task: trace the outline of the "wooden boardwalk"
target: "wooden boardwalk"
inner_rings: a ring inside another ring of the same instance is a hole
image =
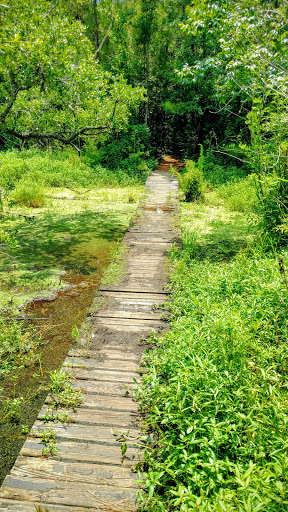
[[[178,238],[174,213],[178,211],[178,181],[168,173],[170,165],[177,163],[168,157],[148,178],[146,184],[146,192],[139,208],[139,214],[125,236],[123,242],[127,247],[125,274],[120,284],[100,289],[95,303],[98,307],[92,307],[85,326],[86,338],[80,348],[71,349],[64,363],[73,374],[75,387],[82,390],[84,398],[82,405],[72,415],[73,423],[44,423],[39,417],[33,427],[10,474],[6,478],[0,492],[0,511],[29,512],[132,511],[136,509],[135,501],[137,494],[136,474],[132,469],[139,459],[139,417],[136,404],[131,397],[130,391],[139,376],[137,366],[145,348],[139,340],[153,330],[164,330],[167,325],[162,318],[163,311],[154,308],[166,299],[165,285],[167,281],[167,251]],[[56,432],[59,455],[43,459],[42,453],[41,432],[52,427]],[[117,439],[117,431],[127,443],[127,452],[122,456],[121,445]],[[99,309],[99,298],[102,305]]]

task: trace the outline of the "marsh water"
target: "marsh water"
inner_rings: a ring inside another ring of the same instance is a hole
[[[29,326],[35,329],[40,340],[38,359],[33,365],[10,374],[1,384],[5,394],[11,398],[24,397],[24,402],[21,408],[21,412],[16,413],[10,422],[2,421],[0,427],[0,484],[12,466],[25,440],[25,435],[21,432],[24,424],[26,432],[31,428],[46,397],[47,391],[41,389],[42,383],[47,382],[47,377],[51,371],[60,368],[68,352],[73,340],[72,331],[80,327],[87,315],[87,311],[95,296],[100,283],[103,272],[110,262],[118,241],[122,239],[127,227],[126,222],[120,221],[100,228],[87,236],[87,231],[78,243],[70,245],[69,250],[58,250],[58,266],[65,271],[59,280],[59,287],[51,298],[39,297],[31,301],[22,309],[21,314],[29,319]],[[38,263],[37,270],[52,258],[56,258],[57,247],[53,254],[41,252],[41,264]],[[37,252],[37,240],[34,246]],[[33,257],[37,260],[36,252]]]

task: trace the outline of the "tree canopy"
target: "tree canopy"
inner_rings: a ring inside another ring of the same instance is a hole
[[[0,128],[3,135],[23,140],[56,140],[64,144],[74,144],[79,137],[110,133],[113,129],[120,130],[128,124],[130,108],[135,108],[144,98],[144,87],[132,87],[120,74],[116,77],[102,67],[95,59],[93,46],[86,34],[86,28],[80,20],[74,18],[68,11],[64,12],[62,8],[47,1],[37,3],[32,0],[25,0],[21,3],[11,0],[9,8],[1,7],[0,80]]]

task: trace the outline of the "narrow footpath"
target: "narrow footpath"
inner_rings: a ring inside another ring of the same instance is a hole
[[[127,247],[125,271],[119,285],[100,288],[85,325],[85,335],[80,346],[70,350],[64,364],[73,374],[75,387],[81,389],[84,397],[83,403],[72,416],[73,423],[45,423],[40,419],[48,405],[49,398],[33,427],[10,474],[6,479],[0,491],[0,511],[27,512],[36,512],[132,511],[136,509],[135,501],[137,496],[137,474],[132,470],[141,456],[139,445],[139,416],[137,403],[131,398],[131,389],[139,377],[138,365],[145,348],[141,341],[151,330],[160,331],[167,328],[167,324],[163,319],[163,310],[154,308],[165,300],[167,293],[165,287],[168,277],[167,253],[172,244],[179,241],[180,234],[176,224],[178,210],[178,179],[169,175],[170,164],[177,168],[178,162],[167,156],[154,172],[147,178],[145,194],[133,223],[124,238],[123,243]],[[56,431],[58,455],[43,459],[41,436],[44,429],[49,430],[51,426]],[[127,451],[123,456],[119,440],[127,442]]]

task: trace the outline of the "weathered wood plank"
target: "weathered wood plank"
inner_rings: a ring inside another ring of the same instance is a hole
[[[137,487],[136,479],[138,474],[133,471],[133,468],[122,465],[93,464],[85,462],[65,461],[56,460],[52,458],[45,459],[40,457],[30,457],[26,458],[19,456],[11,473],[11,477],[17,477],[41,479],[54,479],[74,482],[74,481],[91,483],[99,485],[113,485],[123,487]]]
[[[135,490],[132,489],[108,486],[105,488],[104,486],[98,487],[93,484],[87,484],[83,482],[77,486],[77,482],[73,482],[73,486],[62,482],[42,480],[44,481],[27,481],[11,478],[6,482],[10,485],[5,485],[2,490],[2,494],[3,498],[15,498],[15,492],[17,496],[17,501],[20,498],[25,501],[35,502],[39,501],[43,504],[48,503],[60,505],[79,507],[103,506],[115,506],[114,510],[117,510],[116,503],[119,510],[131,510],[135,505]]]
[[[100,325],[106,324],[113,325],[115,324],[118,328],[119,325],[128,326],[151,327],[151,329],[156,328],[159,326],[161,326],[163,322],[160,320],[149,319],[149,320],[140,319],[136,319],[130,318],[132,319],[124,318],[120,319],[107,317],[107,318],[98,316],[100,317],[97,317],[97,323]]]
[[[132,312],[113,309],[108,309],[104,310],[101,310],[96,313],[95,312],[94,318],[117,318],[125,320],[131,320],[129,319],[136,320],[154,320],[152,321],[161,320],[162,318],[162,314],[151,312],[150,314],[137,312]]]
[[[73,357],[67,357],[64,362],[63,366],[66,368],[84,368],[82,369],[89,368],[97,368],[98,370],[102,369],[109,370],[112,366],[113,370],[125,371],[137,371],[137,363],[126,359],[122,357],[122,360],[116,360],[114,364],[109,361],[98,362],[97,359],[76,357],[72,356]]]
[[[110,369],[111,370],[105,370],[98,368],[93,368],[89,369],[85,368],[73,368],[69,369],[75,378],[82,380],[85,379],[91,380],[106,381],[110,381],[120,383],[124,383],[126,384],[133,383],[136,376],[135,372],[127,371],[122,371]]]
[[[125,361],[130,361],[135,363],[139,363],[139,356],[132,352],[125,350],[125,354],[123,354],[123,351],[118,350],[105,349],[104,345],[104,349],[96,352],[91,349],[88,350],[84,348],[76,348],[70,349],[69,353],[66,359],[68,361],[76,357],[83,358],[86,362],[86,360],[97,361],[95,362],[102,361],[109,359],[114,360],[118,360],[122,361],[125,356]],[[115,368],[114,363],[111,363],[109,366]]]
[[[160,289],[151,289],[143,291],[143,290],[135,289],[127,287],[127,288],[122,287],[118,289],[114,287],[108,288],[102,288],[102,287],[98,290],[101,292],[105,292],[130,293],[137,294],[139,293],[145,296],[146,295],[147,297],[147,294],[152,295],[168,295],[171,293],[170,292]]]
[[[89,442],[68,441],[63,438],[60,443],[57,444],[58,454],[54,459],[55,460],[85,462],[90,462],[94,464],[105,464],[122,465],[122,461],[125,466],[129,467],[139,462],[138,448],[132,446],[128,446],[124,457],[122,458],[120,442],[119,446],[104,444],[100,444]],[[42,450],[46,446],[35,438],[28,438],[24,445],[21,452],[23,457],[42,457]]]
[[[72,382],[72,387],[82,390],[82,392],[94,393],[98,393],[102,395],[106,394],[110,396],[112,394],[116,396],[122,397],[127,396],[127,393],[131,392],[131,391],[135,383],[123,383],[107,381],[103,380],[104,381],[89,380],[91,379],[83,380],[78,379],[74,382]]]
[[[163,295],[170,295],[167,293],[156,293],[152,291],[148,291],[144,292],[140,290],[132,291],[126,290],[128,291],[106,290],[101,290],[100,294],[104,296],[111,297],[119,299],[136,299],[159,300],[163,300]]]
[[[11,499],[0,499],[0,512],[35,512],[37,509],[42,512],[87,512],[87,507],[83,508],[75,507],[71,504],[69,507],[58,505],[50,504],[43,506],[43,503],[38,501],[33,502],[33,508],[31,509],[31,501],[18,501],[17,498]],[[99,512],[100,508],[89,507],[89,511],[94,512]],[[113,509],[110,508],[109,512],[113,512]],[[102,508],[101,510],[105,512],[105,509]]]
[[[115,426],[119,426],[119,428],[125,427],[126,429],[134,427],[137,422],[137,415],[133,412],[124,411],[126,412],[107,410],[100,410],[92,408],[80,407],[76,413],[69,411],[69,416],[72,421],[77,421],[79,423],[93,424],[98,425]],[[43,421],[43,416],[48,415],[49,411],[47,407],[43,407],[40,412],[38,419]],[[54,416],[58,413],[63,413],[63,410],[59,409],[60,410],[54,412]]]
[[[41,438],[43,431],[48,431],[51,427],[56,434],[58,441],[60,438],[74,440],[79,440],[100,442],[104,442],[112,444],[118,444],[117,437],[119,433],[124,431],[117,426],[112,427],[98,426],[95,429],[95,425],[87,425],[76,422],[76,423],[65,424],[52,422],[44,423],[43,421],[37,420],[34,425],[30,433],[30,438]],[[125,430],[125,437],[130,443],[136,442],[140,434],[140,430],[133,428]]]
[[[116,396],[106,394],[102,396],[98,394],[86,392],[83,397],[82,407],[93,407],[98,409],[119,411],[122,412],[126,411],[130,412],[137,411],[138,408],[138,404],[130,398],[126,397],[114,397]],[[48,396],[45,404],[49,405],[53,401]]]

